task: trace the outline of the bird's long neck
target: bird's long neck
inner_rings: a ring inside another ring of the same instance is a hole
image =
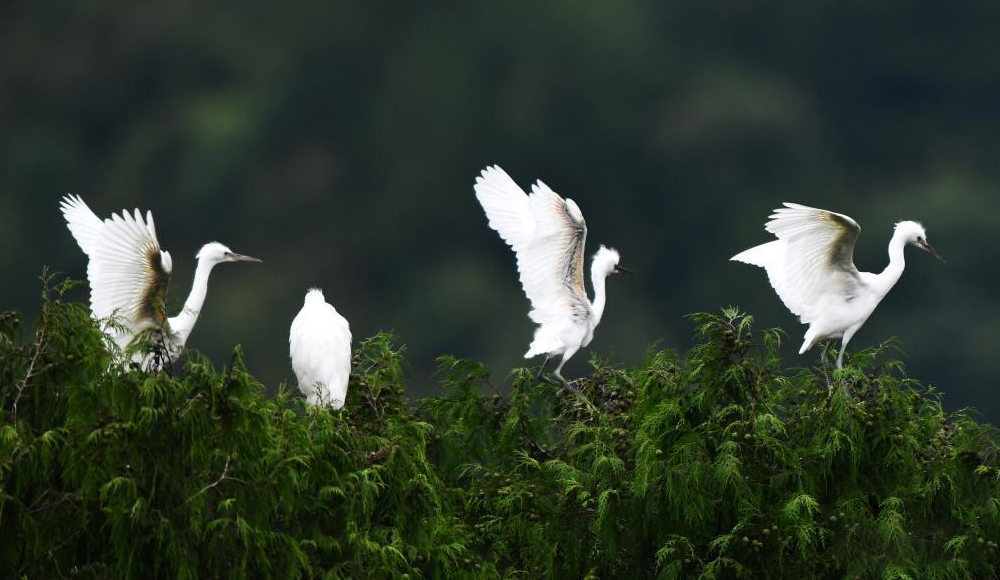
[[[593,325],[596,327],[601,320],[606,303],[606,278],[608,274],[592,270],[591,273],[591,280],[594,291],[594,298],[591,305],[593,320]]]
[[[906,243],[905,236],[897,231],[893,236],[888,247],[889,259],[889,263],[883,271],[878,274],[876,278],[879,290],[883,296],[892,288],[899,279],[905,267],[905,262],[904,251]]]
[[[199,259],[191,289],[181,313],[169,320],[170,327],[180,345],[184,344],[199,316],[206,297],[209,277],[216,263]]]

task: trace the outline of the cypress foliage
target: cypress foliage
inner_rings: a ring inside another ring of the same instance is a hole
[[[938,393],[906,377],[889,344],[856,353],[830,379],[843,387],[829,396],[821,370],[784,368],[777,354],[780,331],[751,332],[752,319],[733,309],[691,316],[699,343],[686,353],[651,350],[643,364],[626,370],[597,358],[577,397],[535,380],[528,369],[515,369],[501,386],[478,361],[440,358],[441,394],[412,402],[404,396],[402,349],[385,333],[363,342],[356,351],[347,404],[342,411],[308,408],[286,389],[271,399],[245,368],[239,347],[221,369],[194,354],[172,373],[149,374],[110,363],[109,343],[82,305],[63,298],[72,283],[46,279],[42,313],[31,337],[15,312],[0,314],[0,577],[253,578],[434,578],[611,577],[634,578],[995,578],[1000,562],[1000,468],[997,430],[963,412],[945,413]]]
[[[262,396],[263,387],[247,373],[238,347],[228,366],[218,371],[195,355],[176,377],[110,366],[104,339],[84,305],[62,301],[66,284],[47,297],[34,342],[21,342],[18,316],[6,312],[0,327],[3,420],[0,424],[0,531],[0,576],[124,578],[311,577],[344,578],[410,575],[443,576],[453,570],[463,550],[464,529],[425,451],[431,426],[412,415],[403,396],[402,357],[389,336],[379,335],[359,345],[347,413],[304,408],[302,399],[283,391],[274,400]]]

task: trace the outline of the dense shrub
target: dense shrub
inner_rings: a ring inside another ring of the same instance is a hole
[[[751,319],[733,309],[693,316],[699,343],[686,354],[651,350],[642,366],[625,370],[595,358],[593,374],[577,383],[585,396],[568,395],[519,368],[501,385],[478,362],[441,357],[441,394],[414,402],[405,399],[402,351],[387,334],[359,344],[345,410],[310,409],[285,389],[272,399],[244,367],[240,350],[219,370],[194,353],[171,373],[152,374],[110,363],[109,345],[84,305],[63,300],[68,283],[46,291],[35,333],[28,337],[17,313],[0,314],[0,576],[29,578],[414,577],[831,578],[987,578],[1000,568],[1000,475],[996,428],[942,409],[939,394],[906,377],[889,344],[851,355],[848,367],[834,374],[831,397],[821,370],[781,368],[778,331],[751,332]]]

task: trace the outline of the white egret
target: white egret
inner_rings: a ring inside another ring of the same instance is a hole
[[[619,253],[602,245],[594,255],[591,267],[591,280],[594,292],[593,302],[589,301],[584,284],[584,249],[587,230],[584,218],[577,204],[570,199],[563,199],[540,180],[534,183],[530,197],[498,165],[484,169],[475,184],[476,196],[485,211],[489,224],[515,252],[521,283],[532,307],[528,317],[538,325],[525,359],[544,354],[546,358],[538,372],[539,379],[550,357],[562,355],[554,375],[563,385],[576,392],[561,375],[561,368],[578,350],[591,342],[594,330],[601,320],[606,302],[605,278],[613,273],[630,271],[619,265]]]
[[[306,293],[303,306],[291,325],[289,339],[291,362],[301,390],[309,403],[314,405],[325,404],[337,409],[342,408],[345,403],[351,366],[351,342],[352,338],[347,320],[337,312],[335,308],[325,301],[323,293],[319,288],[313,288]]]
[[[87,276],[91,289],[91,310],[96,319],[118,318],[124,328],[108,328],[109,332],[124,351],[136,337],[151,331],[160,331],[153,341],[163,347],[163,354],[148,357],[136,352],[132,359],[152,368],[159,368],[165,359],[171,363],[178,358],[199,316],[206,297],[209,275],[218,263],[240,261],[261,262],[256,258],[235,253],[222,244],[214,242],[204,245],[196,255],[198,262],[191,291],[179,315],[167,318],[165,311],[167,286],[172,269],[171,254],[160,249],[151,212],[147,211],[145,221],[137,208],[132,216],[125,210],[104,221],[95,215],[79,196],[64,196],[60,206],[68,227],[81,248],[89,259]]]
[[[765,268],[770,282],[787,308],[809,326],[798,354],[804,353],[819,341],[841,338],[841,348],[837,360],[837,369],[842,368],[844,352],[848,343],[899,279],[905,267],[904,246],[911,244],[926,251],[943,262],[943,258],[928,244],[925,229],[915,221],[903,221],[896,224],[894,234],[888,246],[889,265],[880,273],[859,272],[853,261],[853,251],[861,227],[846,215],[786,202],[783,208],[777,208],[764,228],[779,239],[746,250],[730,259]],[[822,359],[826,365],[825,348]]]

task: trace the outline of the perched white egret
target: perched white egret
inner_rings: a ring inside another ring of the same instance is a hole
[[[292,322],[289,338],[291,362],[301,390],[311,405],[325,404],[337,409],[342,408],[345,403],[351,366],[351,344],[352,338],[347,320],[337,312],[333,306],[326,302],[322,291],[316,287],[306,293],[303,307]]]
[[[197,254],[198,263],[191,291],[180,314],[168,319],[165,312],[167,287],[172,268],[171,255],[160,248],[151,213],[147,211],[145,221],[137,208],[132,216],[126,210],[103,221],[93,213],[80,197],[71,195],[63,198],[60,207],[72,234],[89,259],[87,276],[91,289],[91,308],[94,318],[101,319],[116,318],[124,328],[108,328],[109,333],[124,351],[137,336],[153,331],[160,331],[151,341],[161,345],[164,351],[161,356],[146,356],[136,352],[132,360],[154,368],[163,364],[162,357],[171,362],[178,358],[198,318],[206,296],[209,276],[215,265],[225,262],[242,261],[261,262],[256,258],[235,253],[222,244],[214,242],[204,245]]]
[[[591,279],[595,300],[589,301],[584,284],[584,249],[587,230],[584,218],[577,204],[570,199],[563,199],[540,180],[534,183],[530,197],[498,165],[483,169],[475,184],[476,196],[485,211],[490,225],[515,252],[522,286],[531,303],[530,319],[539,325],[525,357],[530,358],[543,354],[547,357],[538,371],[539,379],[550,357],[561,355],[561,360],[553,374],[563,385],[575,391],[561,375],[562,366],[581,348],[588,345],[602,317],[606,301],[605,278],[615,272],[632,273],[618,264],[620,256],[616,250],[601,246],[594,255],[591,267]]]
[[[880,273],[859,272],[853,261],[853,251],[861,227],[846,215],[786,202],[783,208],[776,209],[765,228],[779,239],[746,250],[730,259],[765,268],[770,282],[787,308],[809,326],[798,354],[804,353],[819,341],[841,338],[841,346],[836,368],[842,368],[844,352],[848,343],[899,279],[905,267],[904,247],[910,243],[926,251],[943,262],[943,258],[928,244],[924,227],[915,221],[903,221],[896,224],[894,234],[888,246],[890,264]]]

